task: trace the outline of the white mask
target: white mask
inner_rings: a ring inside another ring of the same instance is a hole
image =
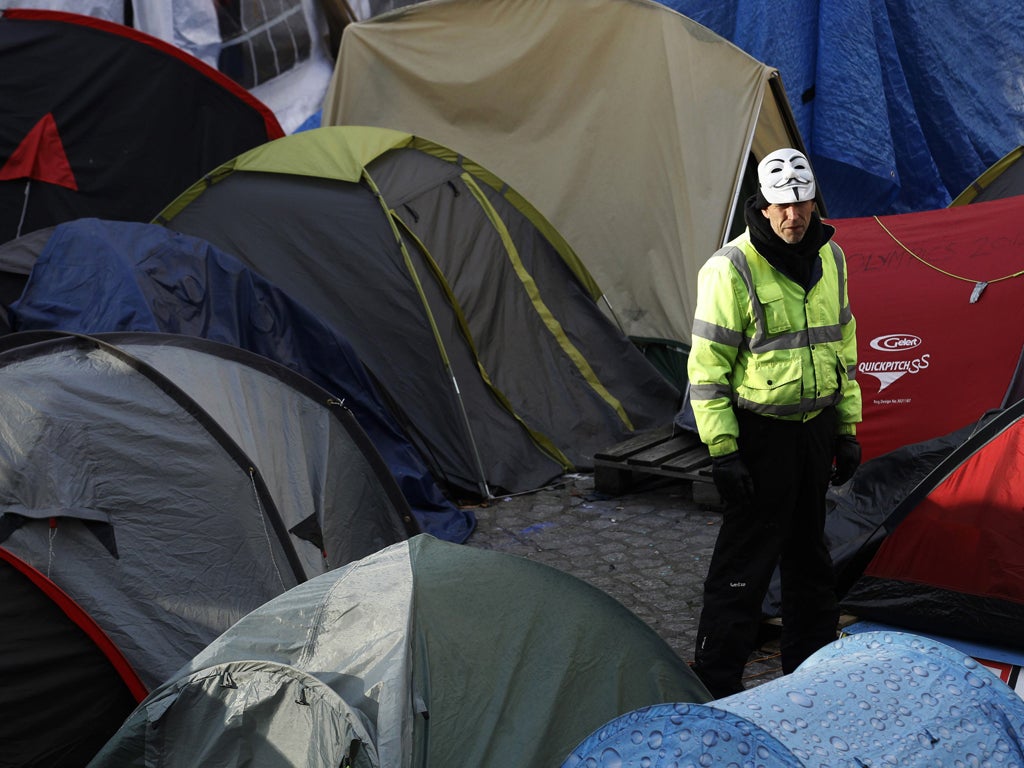
[[[815,181],[809,162],[803,153],[791,148],[784,148],[775,151],[764,157],[758,165],[758,175],[761,192],[768,202],[774,204],[784,204],[802,202],[815,199]]]

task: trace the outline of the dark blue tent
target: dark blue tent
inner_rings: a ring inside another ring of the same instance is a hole
[[[14,331],[50,329],[92,334],[119,331],[151,331],[197,336],[243,348],[291,368],[343,400],[365,430],[396,479],[424,532],[461,544],[471,533],[476,520],[470,511],[460,509],[442,494],[422,459],[381,400],[378,390],[346,340],[289,296],[204,240],[176,233],[158,225],[90,219],[81,219],[56,226],[36,261],[20,299],[10,306]]]
[[[661,0],[664,4],[708,27],[759,60],[779,70],[797,123],[815,166],[830,216],[845,218],[943,208],[987,168],[1024,140],[1024,111],[1019,80],[1024,44],[1024,16],[1015,0],[991,0],[965,16],[963,3],[947,0],[918,4],[897,0],[804,0],[786,3],[785,19],[774,18],[775,5],[759,0],[712,4],[702,0]]]

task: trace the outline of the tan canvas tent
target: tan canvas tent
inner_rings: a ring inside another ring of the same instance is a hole
[[[616,319],[631,338],[689,343],[697,269],[730,234],[736,202],[750,161],[781,145],[802,146],[778,73],[703,26],[656,2],[644,0],[436,0],[399,9],[346,27],[324,109],[323,124],[375,125],[407,131],[440,142],[482,163],[522,193],[564,235],[603,290]]]

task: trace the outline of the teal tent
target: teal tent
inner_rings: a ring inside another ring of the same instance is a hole
[[[338,765],[453,768],[496,768],[558,765],[571,748],[600,724],[638,707],[673,701],[706,702],[711,698],[689,668],[653,630],[607,594],[564,572],[524,558],[450,543],[422,534],[292,589],[243,618],[139,705],[90,768],[140,768],[156,760],[164,767],[248,763],[252,764],[334,768]]]

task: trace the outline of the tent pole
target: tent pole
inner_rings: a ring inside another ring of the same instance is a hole
[[[458,383],[453,371],[446,361],[446,367],[448,371],[463,420],[463,422],[478,474],[478,488],[484,499],[490,500],[494,498],[489,488],[479,453],[471,429],[468,414],[465,409],[464,403]]]
[[[17,229],[16,233],[16,237],[21,237],[24,222],[27,211],[31,181],[31,179],[27,179],[25,187],[23,207]]]

